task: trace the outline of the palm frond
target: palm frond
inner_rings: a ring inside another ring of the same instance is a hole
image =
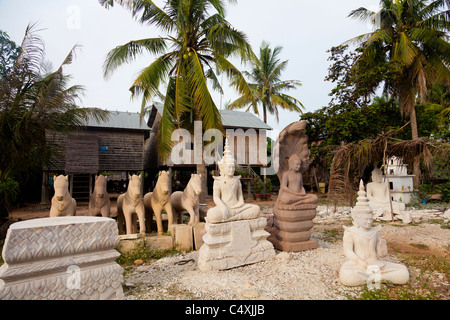
[[[221,115],[214,102],[210,94],[202,65],[198,55],[195,51],[191,59],[189,59],[189,63],[190,69],[188,74],[189,84],[192,96],[194,106],[200,111],[201,120],[203,121],[203,126],[205,130],[210,129],[216,129],[223,130]]]
[[[148,39],[144,39],[140,40],[132,41],[124,45],[119,46],[109,52],[106,58],[105,62],[103,66],[104,73],[104,77],[106,78],[110,77],[113,72],[124,63],[128,63],[132,61],[145,50],[151,53],[156,55],[164,53],[167,48],[166,44],[165,39],[159,38],[152,38]]]

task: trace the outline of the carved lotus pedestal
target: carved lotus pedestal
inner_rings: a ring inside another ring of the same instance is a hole
[[[267,240],[270,235],[265,229],[267,222],[267,218],[260,218],[251,220],[243,220],[232,222],[213,224],[206,223],[205,227],[206,233],[203,237],[204,243],[199,252],[198,269],[205,272],[212,270],[223,270],[260,262],[275,256],[275,251],[272,244]]]
[[[319,248],[317,241],[310,240],[311,233],[310,232],[313,226],[313,220],[316,216],[317,204],[303,204],[305,205],[291,206],[275,206],[274,211],[274,227],[270,229],[271,236],[268,240],[273,244],[276,249],[287,252],[297,252]]]

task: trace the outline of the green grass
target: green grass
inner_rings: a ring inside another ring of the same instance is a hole
[[[321,237],[323,241],[334,243],[337,241],[342,239],[343,237],[343,229],[338,229],[332,228],[334,229],[326,229],[321,232]]]
[[[357,300],[434,300],[438,299],[436,289],[431,287],[429,283],[430,277],[422,273],[405,285],[401,286],[397,286],[390,283],[384,284],[381,285],[380,289],[371,290],[366,286],[361,294],[355,298],[352,299]]]
[[[122,266],[126,267],[132,265],[136,260],[140,259],[144,261],[144,262],[148,262],[152,260],[158,260],[164,257],[178,255],[182,251],[177,250],[175,246],[169,249],[163,249],[165,250],[151,248],[146,245],[145,241],[137,241],[135,249],[129,252],[122,253],[120,257],[116,259],[116,262]]]

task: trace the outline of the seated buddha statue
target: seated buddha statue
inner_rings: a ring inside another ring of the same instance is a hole
[[[229,149],[227,138],[223,157],[218,163],[220,173],[220,177],[214,177],[213,194],[213,199],[216,206],[208,210],[206,218],[207,223],[213,224],[241,220],[248,220],[258,218],[260,213],[260,206],[249,204],[245,204],[243,196],[242,185],[240,180],[241,176],[234,176],[235,168],[235,160]]]
[[[383,216],[382,218],[388,219],[388,220],[392,219],[391,210],[389,191],[390,185],[386,182],[382,182],[382,173],[380,169],[375,169],[372,173],[372,182],[367,184],[367,197],[369,200],[369,204],[371,208],[374,212],[376,216]],[[405,205],[404,203],[392,201],[392,210],[394,214],[402,214],[405,209]]]
[[[289,158],[289,170],[284,173],[281,180],[279,193],[277,201],[275,205],[276,207],[285,206],[289,206],[293,207],[305,204],[316,204],[319,198],[314,194],[307,194],[303,186],[303,177],[301,172],[302,162],[296,153]]]
[[[369,205],[364,189],[364,185],[361,180],[359,195],[357,203],[351,213],[354,226],[350,227],[344,226],[343,248],[345,256],[349,259],[341,267],[339,276],[342,283],[348,286],[358,286],[366,284],[374,280],[379,283],[388,281],[397,284],[406,284],[409,279],[409,274],[408,269],[403,265],[380,259],[388,255],[387,243],[382,237],[380,231],[382,226],[373,227],[373,212]]]

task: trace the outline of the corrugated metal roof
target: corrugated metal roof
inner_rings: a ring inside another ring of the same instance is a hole
[[[99,123],[94,119],[89,119],[85,125],[89,127],[104,128],[123,129],[134,130],[139,130],[150,131],[151,129],[144,120],[140,124],[140,114],[138,113],[127,112],[115,111],[110,111],[110,115],[108,121],[103,121]]]
[[[268,125],[253,113],[239,111],[229,110],[220,110],[223,126],[226,128],[248,128],[261,129],[272,130],[273,128]],[[158,110],[161,115],[163,111],[163,105],[160,103],[153,103]]]

